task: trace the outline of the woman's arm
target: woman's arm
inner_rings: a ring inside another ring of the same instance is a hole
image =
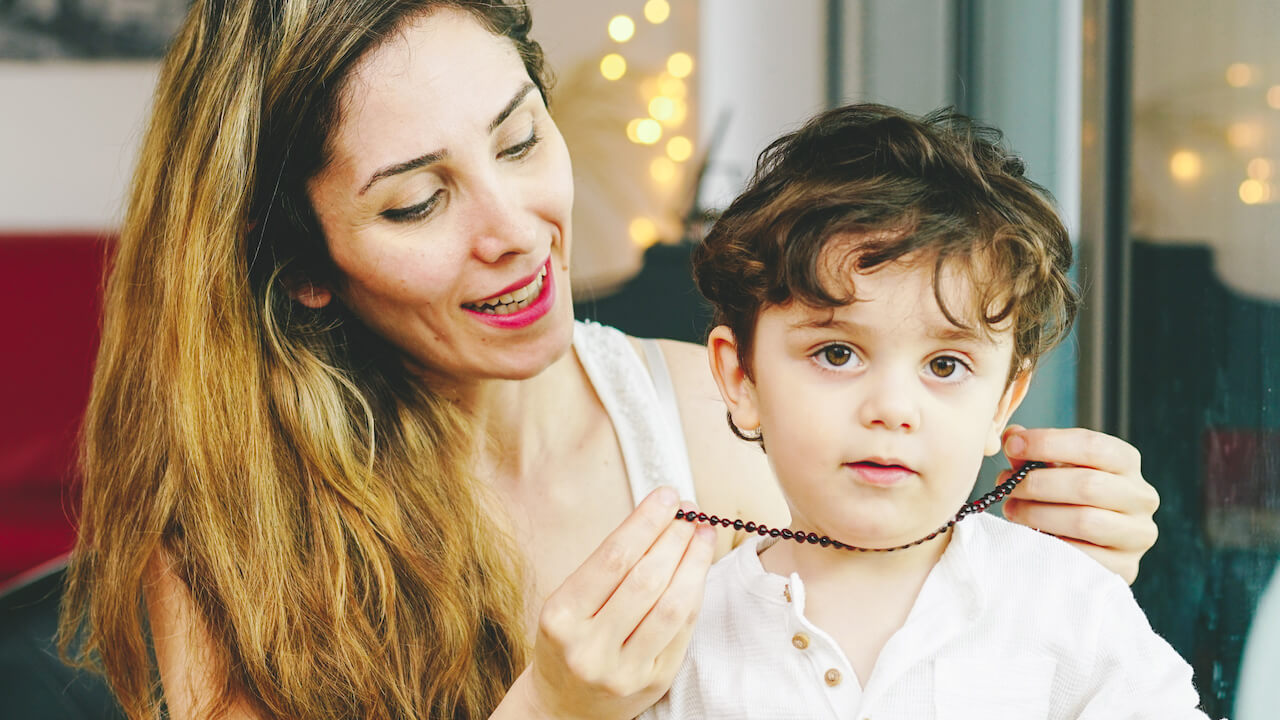
[[[1136,578],[1141,557],[1154,545],[1158,533],[1153,517],[1160,500],[1157,491],[1142,477],[1140,453],[1132,445],[1118,438],[1088,429],[1029,429],[1010,425],[1004,436],[1005,454],[1014,465],[1032,459],[1050,463],[1051,467],[1031,472],[1005,503],[1004,515],[1012,521],[1054,535],[1079,548],[1130,583]],[[1001,483],[1012,471],[1007,471],[996,480]]]
[[[144,593],[154,647],[169,718],[179,720],[209,717],[210,704],[220,691],[219,679],[225,672],[225,662],[201,620],[187,586],[173,570],[168,555],[159,550],[149,563],[144,581]],[[219,720],[262,720],[246,701],[233,699],[229,708],[221,714],[213,716]]]

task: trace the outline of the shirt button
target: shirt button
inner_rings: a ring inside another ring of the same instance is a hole
[[[828,686],[834,687],[840,684],[841,680],[841,674],[837,669],[833,668],[826,671],[824,678],[825,681]]]
[[[796,633],[793,637],[791,641],[794,647],[800,650],[805,650],[809,645],[809,639],[807,635],[803,633]]]

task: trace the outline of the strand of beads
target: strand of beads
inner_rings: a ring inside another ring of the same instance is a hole
[[[677,510],[674,518],[694,522],[704,522],[708,524],[785,540],[793,540],[801,544],[810,544],[858,552],[889,552],[907,549],[932,540],[945,533],[966,517],[984,512],[1007,497],[1027,475],[1031,470],[1044,467],[1044,462],[1030,461],[1021,466],[1010,478],[978,498],[963,505],[950,520],[931,533],[910,543],[886,548],[868,548],[851,545],[812,532],[796,531],[786,528],[770,528],[763,524],[691,511]]]

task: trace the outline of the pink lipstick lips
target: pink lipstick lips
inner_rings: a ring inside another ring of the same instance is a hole
[[[555,303],[555,284],[549,256],[537,273],[514,283],[493,296],[477,302],[463,304],[463,309],[479,320],[491,326],[506,329],[516,329],[529,326],[547,314]]]

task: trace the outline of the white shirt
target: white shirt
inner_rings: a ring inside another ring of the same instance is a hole
[[[796,573],[787,578],[764,571],[758,556],[763,537],[744,543],[711,568],[702,610],[684,662],[668,695],[642,716],[647,720],[674,718],[838,718],[846,720],[936,719],[1037,720],[1044,718],[1086,718],[1090,720],[1203,718],[1188,664],[1153,631],[1125,582],[1090,558],[1057,539],[991,516],[977,515],[956,525],[951,543],[928,576],[906,622],[886,643],[865,686],[860,684],[845,654],[828,634],[805,618],[805,587]]]

